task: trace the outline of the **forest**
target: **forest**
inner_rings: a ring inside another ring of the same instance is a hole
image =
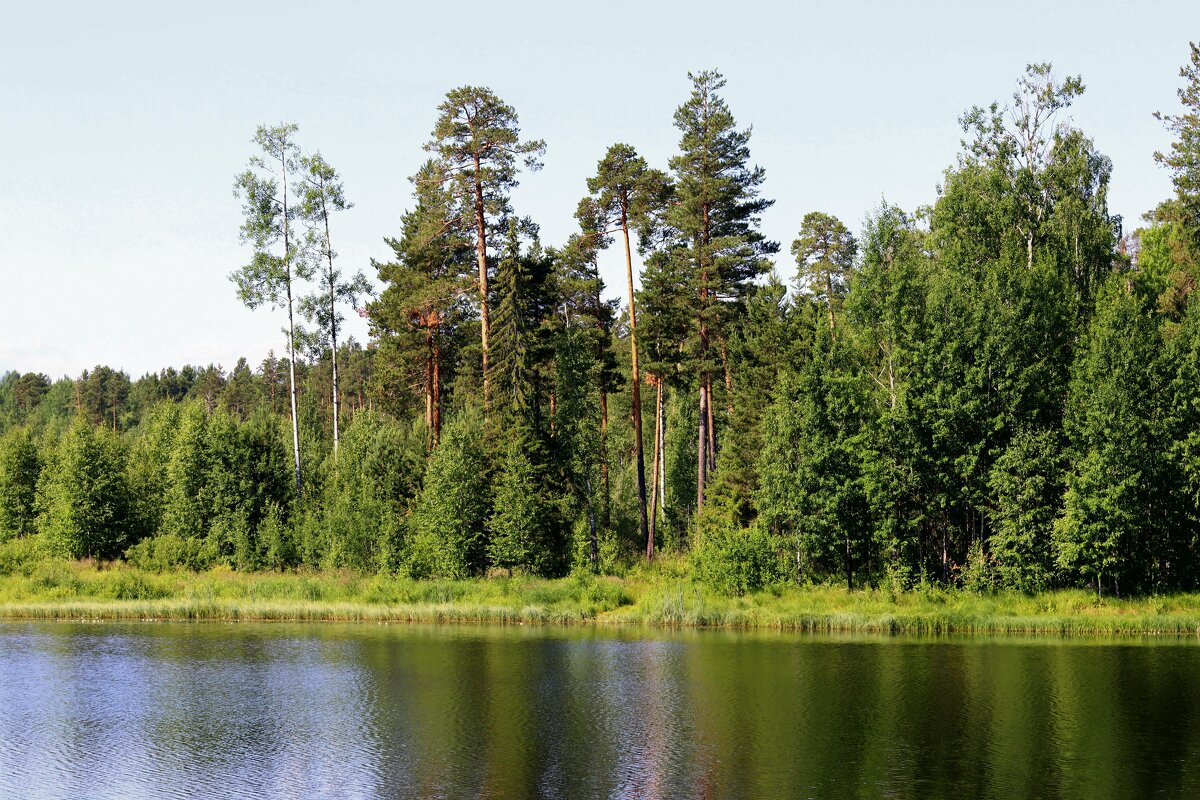
[[[1200,590],[1200,303],[1192,297],[1200,277],[1200,46],[1191,43],[1178,94],[1182,106],[1156,115],[1173,137],[1169,150],[1151,155],[1170,176],[1175,190],[1134,227],[1107,208],[1112,163],[1069,117],[1084,81],[1030,64],[1008,100],[970,108],[959,118],[964,136],[929,205],[903,210],[882,200],[859,225],[816,210],[797,220],[794,242],[771,242],[760,230],[769,199],[766,170],[751,159],[752,131],[734,118],[718,71],[697,72],[674,115],[679,151],[659,169],[624,142],[598,154],[568,240],[550,244],[511,201],[519,180],[533,185],[547,145],[522,131],[517,111],[485,87],[457,87],[431,112],[425,163],[411,179],[412,203],[384,241],[393,255],[357,270],[338,263],[335,235],[353,192],[293,123],[259,127],[235,184],[246,263],[224,267],[240,301],[282,325],[281,349],[258,364],[183,366],[137,377],[100,364],[74,378],[12,371],[0,376],[0,570],[24,558],[122,560],[145,570],[342,570],[426,578],[520,575],[616,574],[666,555],[699,583],[731,596],[786,584],[907,589],[925,585],[1025,592],[1074,587],[1117,596]],[[597,260],[610,247],[625,260],[625,282],[605,288]],[[346,314],[370,320],[366,344],[343,335]]]

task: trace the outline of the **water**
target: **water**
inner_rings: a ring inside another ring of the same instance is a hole
[[[1114,642],[974,638],[929,640],[693,632],[680,634],[525,627],[0,623],[0,796],[7,798],[246,797],[431,798],[976,798],[1081,798],[1200,797],[1200,645],[1194,639]]]

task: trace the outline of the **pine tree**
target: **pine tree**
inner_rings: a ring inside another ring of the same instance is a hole
[[[799,268],[797,287],[802,293],[811,295],[826,305],[830,329],[835,329],[835,308],[847,291],[850,275],[853,269],[857,246],[854,237],[837,217],[820,212],[811,212],[804,217],[798,238],[793,242],[791,249]]]
[[[675,125],[681,132],[680,153],[669,162],[674,175],[675,195],[665,219],[673,246],[668,248],[679,281],[689,287],[694,337],[689,366],[699,390],[697,474],[697,510],[702,509],[708,476],[715,470],[717,449],[714,411],[713,374],[723,370],[727,386],[731,381],[725,344],[739,304],[752,280],[769,270],[769,256],[778,251],[778,244],[767,240],[759,230],[759,216],[774,202],[760,197],[759,188],[766,175],[761,168],[748,166],[750,130],[738,130],[726,103],[718,94],[726,82],[718,72],[706,71],[688,77],[693,83],[692,97],[675,111]]]
[[[601,493],[600,524],[607,529],[611,520],[611,495],[608,438],[609,421],[608,398],[622,387],[622,378],[618,368],[614,346],[614,333],[618,301],[602,299],[605,285],[599,274],[598,255],[601,249],[611,244],[611,237],[601,225],[598,205],[590,198],[583,198],[577,207],[576,216],[582,231],[571,236],[557,258],[558,271],[557,280],[564,325],[568,328],[579,322],[592,344],[596,366],[594,375],[599,406],[598,429]]]
[[[440,440],[444,400],[464,323],[470,312],[467,302],[471,256],[470,243],[458,224],[460,213],[453,194],[436,179],[442,173],[436,162],[427,161],[412,179],[417,206],[402,218],[402,237],[384,239],[396,256],[393,261],[372,263],[385,287],[378,299],[370,304],[369,313],[373,333],[379,338],[384,370],[394,371],[405,377],[404,383],[418,383],[423,388],[428,447],[432,450]]]
[[[1175,191],[1175,197],[1159,206],[1152,216],[1161,221],[1177,223],[1184,234],[1186,245],[1179,254],[1181,265],[1187,267],[1194,277],[1200,266],[1200,44],[1191,41],[1189,62],[1181,68],[1179,74],[1186,84],[1177,91],[1184,113],[1172,115],[1157,112],[1154,117],[1163,122],[1175,138],[1168,153],[1155,152],[1155,161],[1170,172]]]
[[[490,406],[490,356],[489,339],[491,329],[487,250],[497,231],[503,236],[510,210],[508,193],[517,186],[517,161],[522,161],[527,169],[535,171],[542,167],[539,158],[545,153],[545,143],[539,140],[521,141],[517,114],[488,88],[465,86],[451,90],[438,109],[439,115],[426,150],[435,154],[443,173],[438,180],[450,182],[462,207],[471,210],[462,218],[471,222],[462,229],[474,237],[481,319],[482,378],[485,409]]]
[[[653,216],[665,208],[670,190],[668,179],[664,173],[649,168],[644,159],[628,144],[617,144],[610,147],[598,164],[596,175],[587,181],[595,214],[590,222],[596,227],[595,235],[601,242],[608,234],[619,232],[623,240],[626,271],[631,357],[631,415],[633,423],[640,534],[646,545],[646,558],[652,558],[654,541],[649,532],[640,388],[641,384],[637,328],[637,312],[629,231],[631,227],[643,230],[643,238],[649,238]]]

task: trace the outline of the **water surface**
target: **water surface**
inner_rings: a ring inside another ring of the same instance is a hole
[[[446,798],[974,798],[1081,798],[1200,797],[1200,645],[1193,639],[1130,641],[971,638],[917,639],[511,627],[377,625],[32,623],[0,623],[0,795],[6,798],[249,797]]]

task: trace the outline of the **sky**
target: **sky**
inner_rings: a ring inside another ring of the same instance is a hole
[[[787,280],[795,273],[788,250],[804,214],[817,209],[839,216],[855,231],[881,197],[908,210],[935,201],[940,178],[960,150],[959,115],[972,106],[1008,100],[1027,63],[1051,60],[1058,75],[1081,74],[1087,88],[1070,117],[1114,163],[1109,207],[1131,228],[1171,190],[1168,176],[1152,159],[1171,139],[1152,113],[1174,113],[1190,36],[1200,38],[1200,2],[811,3],[731,2],[386,2],[22,3],[0,0],[0,369],[64,376],[104,363],[137,376],[168,366],[253,363],[284,347],[281,312],[243,308],[227,275],[250,257],[239,241],[240,207],[231,186],[254,150],[249,140],[260,123],[295,122],[303,149],[321,152],[341,173],[353,208],[332,220],[340,268],[376,278],[370,260],[390,257],[382,238],[397,235],[439,103],[449,89],[466,84],[488,86],[517,110],[524,135],[547,141],[543,170],[522,176],[513,206],[539,223],[546,244],[562,243],[574,228],[573,211],[599,158],[612,142],[632,143],[652,164],[665,168],[679,141],[671,116],[691,90],[687,72],[717,68],[729,81],[723,93],[740,126],[752,127],[751,159],[766,169],[764,232],[782,245],[776,269]],[[611,296],[623,295],[623,262],[614,248],[601,263]],[[351,314],[348,331],[365,342],[366,322]]]

